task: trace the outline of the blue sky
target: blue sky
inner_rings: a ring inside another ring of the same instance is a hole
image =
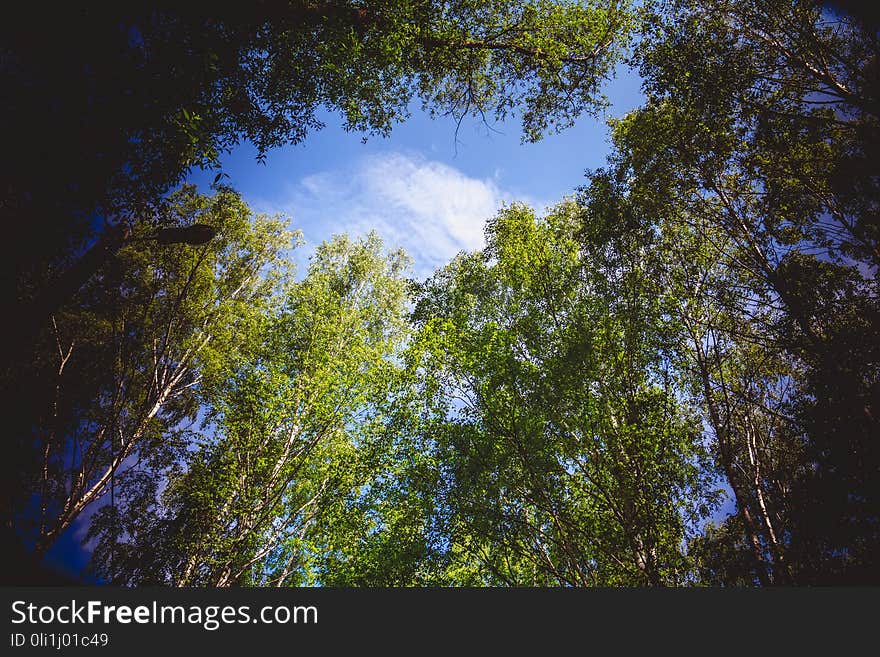
[[[640,79],[622,66],[605,90],[612,104],[605,118],[582,117],[576,126],[558,135],[549,135],[536,144],[520,144],[521,130],[517,121],[487,126],[476,120],[464,120],[456,136],[456,121],[450,117],[433,120],[416,108],[409,120],[396,126],[389,138],[372,137],[364,144],[357,133],[346,133],[335,116],[325,115],[326,128],[310,135],[303,143],[269,151],[264,164],[257,163],[255,148],[243,144],[221,160],[227,180],[256,212],[281,213],[291,218],[291,227],[303,230],[307,245],[295,255],[301,267],[316,244],[339,231],[357,235],[376,229],[389,248],[403,247],[414,260],[414,274],[421,279],[461,250],[481,249],[484,223],[505,203],[519,200],[539,208],[558,202],[584,182],[584,170],[602,165],[609,150],[607,118],[619,116],[641,104]],[[206,191],[216,173],[196,171],[188,179]]]

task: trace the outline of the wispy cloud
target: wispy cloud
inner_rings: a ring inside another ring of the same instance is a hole
[[[518,197],[499,186],[497,178],[471,178],[452,166],[415,155],[393,152],[366,157],[340,169],[313,174],[292,184],[287,199],[270,207],[255,203],[257,210],[282,212],[292,218],[294,227],[302,229],[311,247],[335,233],[345,232],[361,236],[374,229],[389,247],[403,247],[414,260],[415,276],[424,277],[462,250],[477,250],[483,247],[483,226],[506,203]]]

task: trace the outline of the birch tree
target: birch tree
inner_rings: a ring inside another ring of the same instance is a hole
[[[149,233],[135,233],[112,261],[99,271],[67,306],[52,317],[52,340],[45,347],[45,411],[31,433],[39,465],[27,490],[38,499],[37,527],[27,526],[33,515],[21,508],[21,528],[36,541],[36,554],[43,554],[86,510],[109,502],[139,474],[143,464],[174,458],[185,435],[186,424],[195,417],[206,348],[215,340],[228,340],[244,319],[244,308],[261,307],[278,274],[264,276],[290,238],[280,219],[256,218],[236,194],[224,189],[211,196],[198,195],[192,187],[184,187],[165,202],[162,223],[168,227],[207,223],[218,229],[216,238],[201,246],[159,244]]]
[[[404,334],[404,270],[407,262],[402,253],[383,254],[380,240],[374,235],[357,242],[341,236],[319,246],[302,281],[290,281],[270,313],[256,308],[252,319],[255,331],[248,336],[240,364],[231,367],[224,352],[216,351],[216,376],[204,393],[207,423],[195,442],[199,449],[168,473],[167,488],[157,497],[140,497],[121,533],[114,533],[109,515],[96,525],[95,534],[101,539],[95,555],[100,569],[112,582],[173,584],[178,586],[285,585],[309,582],[312,577],[313,546],[320,519],[332,514],[340,503],[362,487],[370,487],[378,473],[371,461],[378,406],[396,378],[394,357]]]
[[[689,410],[677,401],[664,375],[660,318],[635,250],[618,251],[613,262],[597,259],[577,241],[582,229],[579,207],[569,202],[557,207],[542,219],[523,206],[508,207],[487,224],[487,250],[457,258],[421,287],[415,314],[424,356],[425,385],[435,398],[427,425],[439,465],[446,512],[441,515],[449,545],[447,577],[462,585],[666,585],[686,582],[690,571],[680,545],[712,505],[712,488],[701,472],[700,430]]]

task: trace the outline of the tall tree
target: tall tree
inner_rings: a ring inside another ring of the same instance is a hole
[[[636,53],[648,97],[646,105],[616,124],[611,167],[592,176],[587,203],[610,195],[620,211],[619,231],[665,234],[665,248],[655,251],[663,264],[657,271],[685,301],[670,308],[681,320],[688,354],[682,367],[696,373],[696,390],[713,433],[717,459],[736,497],[739,517],[735,524],[752,553],[752,575],[764,583],[869,581],[876,576],[877,503],[880,479],[876,415],[880,384],[876,374],[880,328],[877,281],[877,142],[877,39],[859,23],[826,15],[813,3],[731,2],[648,4],[643,38]]]
[[[201,246],[161,244],[147,232],[135,233],[124,247],[52,319],[52,336],[38,346],[38,358],[30,375],[8,372],[39,412],[31,426],[15,425],[8,451],[21,457],[8,459],[12,466],[29,465],[7,475],[9,482],[19,486],[15,491],[18,531],[36,544],[35,552],[42,555],[90,505],[111,500],[128,479],[138,479],[141,463],[164,462],[179,451],[186,421],[193,419],[198,408],[197,395],[205,350],[212,341],[228,340],[244,318],[244,308],[261,308],[275,276],[264,276],[289,238],[280,219],[255,218],[236,193],[224,189],[211,196],[198,195],[193,187],[184,187],[166,200],[162,217],[165,225],[182,227],[207,222],[218,230],[214,239]]]
[[[559,206],[541,220],[523,206],[508,207],[487,225],[487,250],[458,258],[428,281],[418,292],[416,315],[427,387],[435,397],[433,413],[441,418],[428,424],[443,477],[444,526],[451,550],[450,578],[459,584],[557,585],[664,585],[684,583],[689,578],[689,567],[680,545],[712,503],[711,487],[701,473],[700,428],[669,387],[663,364],[662,321],[635,248],[615,254],[614,260],[593,257],[602,249],[583,249],[577,238],[582,231],[581,212],[571,203]]]
[[[167,486],[158,497],[156,488],[134,487],[124,518],[108,508],[91,529],[99,539],[95,557],[100,572],[112,582],[188,585],[286,585],[312,582],[314,553],[327,518],[344,512],[344,502],[363,487],[372,486],[377,473],[374,463],[375,437],[382,423],[376,410],[394,382],[398,367],[392,359],[404,334],[404,269],[407,260],[400,252],[384,256],[381,243],[375,235],[356,242],[340,236],[319,247],[303,280],[290,282],[272,312],[254,309],[251,333],[238,339],[236,360],[229,362],[228,343],[209,352],[213,367],[202,387],[207,419],[189,459],[158,468],[155,478],[167,477]]]

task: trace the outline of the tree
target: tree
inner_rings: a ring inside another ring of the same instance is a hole
[[[383,255],[381,241],[374,235],[355,243],[342,235],[319,247],[303,280],[288,283],[270,313],[257,307],[250,319],[254,331],[240,338],[234,348],[241,353],[230,362],[229,343],[211,350],[207,381],[202,384],[205,421],[189,457],[173,464],[161,464],[154,478],[168,477],[164,492],[135,486],[130,505],[121,516],[108,508],[91,529],[99,541],[95,555],[99,571],[112,582],[188,585],[292,585],[312,582],[322,528],[346,512],[346,501],[374,484],[382,461],[376,461],[382,419],[377,410],[393,385],[398,367],[392,359],[404,334],[404,254]]]
[[[578,238],[584,228],[578,207],[568,202],[538,220],[530,209],[516,205],[501,211],[487,226],[487,249],[481,253],[460,256],[420,288],[415,312],[427,389],[435,399],[426,425],[442,475],[443,525],[450,547],[449,578],[456,583],[502,585],[667,585],[688,582],[689,566],[680,546],[698,518],[712,506],[712,491],[699,466],[702,455],[699,426],[670,390],[663,366],[661,321],[635,250],[615,253],[616,261],[594,257],[602,250],[582,248]]]
[[[878,202],[875,151],[877,142],[876,39],[858,23],[823,16],[812,2],[786,7],[773,3],[678,3],[650,6],[635,59],[645,80],[647,104],[614,125],[615,153],[607,170],[593,173],[584,203],[599,208],[610,206],[622,220],[608,234],[660,235],[655,272],[672,297],[669,311],[681,324],[680,370],[693,376],[691,386],[712,429],[717,461],[733,491],[739,514],[730,531],[744,531],[755,577],[763,583],[865,582],[873,579],[878,479],[876,408],[880,387],[876,374],[878,323],[876,214]]]
[[[185,425],[195,417],[206,349],[212,342],[232,340],[244,317],[244,308],[261,308],[275,280],[270,270],[289,238],[280,219],[255,218],[236,193],[224,189],[211,196],[198,195],[193,187],[184,187],[169,198],[164,208],[165,223],[182,227],[201,222],[213,225],[219,234],[204,246],[166,245],[137,234],[52,319],[52,337],[40,344],[34,372],[29,376],[7,371],[38,411],[33,425],[14,424],[12,452],[21,456],[8,461],[29,466],[8,473],[9,481],[19,483],[16,506],[19,533],[35,542],[35,553],[41,556],[80,515],[96,503],[115,502],[116,491],[128,485],[127,481],[141,482],[142,467],[178,458],[186,434]],[[36,512],[28,508],[33,498],[40,509]]]
[[[644,77],[645,105],[612,123],[613,154],[577,194],[540,217],[522,204],[505,208],[487,224],[485,250],[461,255],[407,292],[402,254],[384,254],[379,238],[337,238],[320,247],[303,280],[289,278],[279,251],[286,237],[279,221],[257,220],[230,189],[206,199],[188,188],[166,200],[161,195],[192,166],[214,166],[220,153],[245,138],[265,152],[317,129],[320,109],[339,110],[348,129],[384,135],[418,96],[433,113],[500,118],[521,112],[527,140],[602,107],[598,84],[621,54],[634,19],[624,5],[459,1],[442,3],[257,2],[243,7],[129,5],[102,16],[80,34],[115,34],[111,41],[92,40],[55,74],[54,47],[65,48],[90,10],[68,9],[64,29],[47,31],[51,49],[11,40],[3,61],[11,81],[7,112],[20,119],[55,97],[63,115],[41,135],[15,135],[12,145],[39,144],[12,172],[3,209],[21,247],[6,264],[13,306],[33,300],[94,239],[93,216],[132,230],[135,240],[44,327],[2,372],[5,397],[19,403],[8,485],[24,482],[16,511],[41,552],[86,509],[110,498],[90,524],[97,570],[108,582],[191,585],[760,585],[876,583],[880,519],[880,370],[878,40],[871,12],[837,13],[814,1],[731,0],[647,2],[638,10],[640,36],[629,61]],[[93,146],[85,172],[40,171],[39,162],[73,125]],[[221,228],[222,242],[176,250],[144,239],[156,228],[188,226],[202,219]],[[735,513],[699,528],[719,502],[719,477],[735,502]],[[55,233],[27,220],[56,209]]]

